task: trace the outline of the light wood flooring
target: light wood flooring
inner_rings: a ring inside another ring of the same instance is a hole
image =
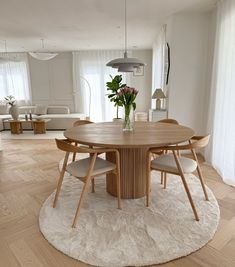
[[[51,193],[55,188],[58,175],[58,161],[63,157],[63,153],[57,150],[53,140],[4,140],[3,143],[4,152],[0,152],[0,267],[77,267],[89,266],[85,264],[72,259],[53,248],[43,237],[39,230],[38,221],[38,214],[43,202]],[[223,183],[218,175],[210,166],[201,165],[206,178],[207,185],[211,188],[218,200],[221,211],[221,218],[219,228],[213,240],[200,250],[188,256],[160,266],[169,267],[194,266],[235,267],[235,189]]]

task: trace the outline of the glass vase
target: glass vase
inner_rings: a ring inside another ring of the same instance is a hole
[[[125,106],[124,109],[124,114],[123,127],[123,131],[133,131],[134,121],[133,109],[132,105],[128,105],[130,106]]]

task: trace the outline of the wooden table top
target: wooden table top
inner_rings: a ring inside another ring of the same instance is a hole
[[[165,123],[147,122],[135,122],[134,131],[130,132],[123,132],[122,127],[122,123],[108,122],[103,123],[93,123],[79,126],[75,127],[69,129],[64,132],[64,136],[69,139],[73,141],[77,141],[78,143],[103,147],[118,148],[132,148],[149,147],[157,147],[165,145],[170,145],[180,143],[188,140],[194,135],[194,131],[187,127],[179,125]]]

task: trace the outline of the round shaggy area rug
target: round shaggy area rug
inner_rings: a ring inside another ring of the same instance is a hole
[[[178,176],[168,175],[168,182],[167,189],[163,189],[157,172],[152,172],[152,198],[151,207],[147,208],[145,204],[145,198],[134,200],[122,200],[122,210],[117,210],[117,199],[106,193],[105,184],[105,177],[96,178],[96,193],[87,192],[82,210],[75,229],[71,228],[83,183],[67,174],[65,178],[56,208],[52,208],[54,193],[50,195],[41,208],[39,219],[41,231],[46,239],[56,248],[67,255],[81,261],[92,265],[112,267],[123,266],[142,266],[163,263],[189,254],[199,249],[212,239],[218,226],[220,214],[218,204],[211,190],[207,187],[210,201],[205,201],[199,180],[193,175],[186,176],[200,219],[199,223],[195,221],[192,211],[181,181]]]

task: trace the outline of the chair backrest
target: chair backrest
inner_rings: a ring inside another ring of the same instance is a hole
[[[210,138],[210,135],[205,135],[207,136],[195,136],[190,139],[192,140],[189,140],[189,144],[179,145],[181,144],[175,145],[166,146],[154,148],[153,147],[150,151],[153,153],[155,153],[160,150],[170,150],[174,151],[187,150],[193,150],[207,146],[208,143]],[[191,141],[193,140],[194,142]],[[194,141],[195,140],[197,141]]]
[[[179,124],[178,121],[177,121],[174,119],[164,119],[157,121],[163,123],[168,123],[177,124],[178,125]]]
[[[70,143],[70,141],[66,140],[67,139],[63,140],[55,139],[58,150],[59,149],[66,152],[70,152],[83,153],[93,153],[91,152],[95,153],[92,148],[88,148],[75,146]]]
[[[79,126],[86,124],[94,123],[92,121],[86,120],[77,120],[79,121],[75,121],[73,124],[74,127]]]
[[[197,141],[193,142],[190,141],[190,144],[189,145],[191,149],[197,149],[202,148],[208,145],[210,137],[210,135],[205,135],[207,136],[196,136],[191,139],[192,140],[196,140]]]

